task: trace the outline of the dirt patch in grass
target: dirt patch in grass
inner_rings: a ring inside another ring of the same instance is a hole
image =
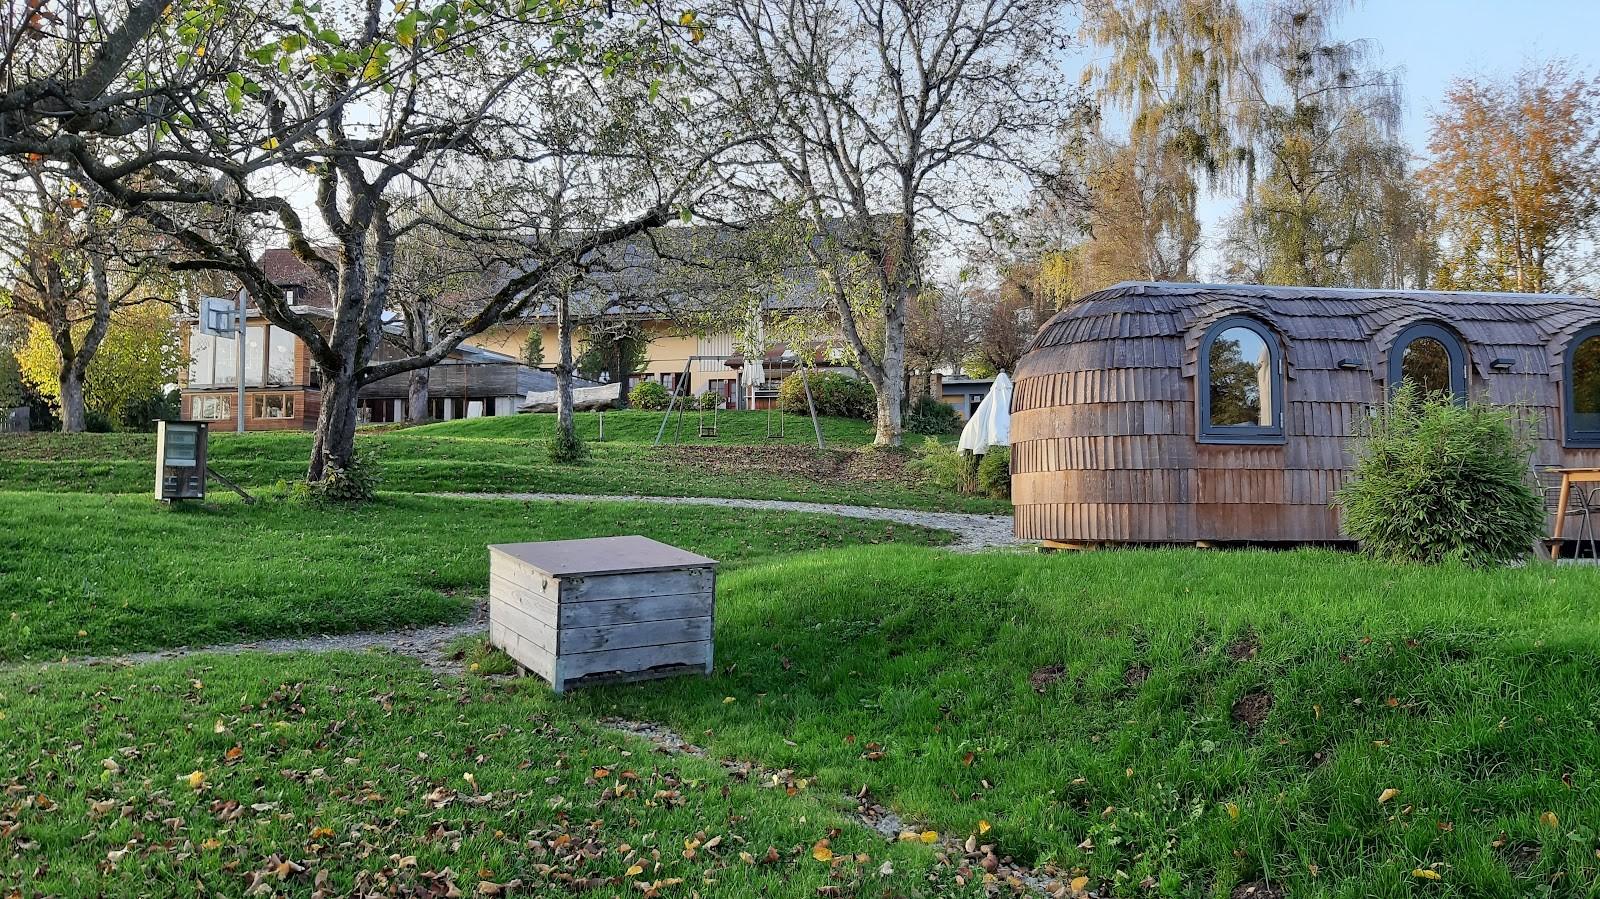
[[[1137,664],[1128,668],[1124,674],[1124,683],[1128,686],[1137,686],[1143,684],[1150,676],[1151,670],[1147,665]]]
[[[1285,899],[1287,892],[1282,886],[1264,881],[1256,881],[1236,887],[1231,894],[1231,899]]]
[[[1066,669],[1060,665],[1048,665],[1035,669],[1030,675],[1029,680],[1030,684],[1035,691],[1041,694],[1065,676]]]
[[[1240,723],[1252,734],[1258,731],[1273,706],[1273,697],[1270,691],[1252,691],[1239,698],[1232,706],[1231,715],[1234,720]]]
[[[1228,658],[1234,661],[1243,661],[1254,658],[1259,650],[1259,643],[1254,633],[1247,633],[1237,638],[1228,644],[1224,651]]]
[[[665,462],[692,467],[720,475],[754,474],[796,477],[829,482],[846,481],[901,484],[914,487],[920,481],[907,467],[910,456],[900,452],[849,450],[821,450],[800,446],[772,445],[738,446],[704,446],[686,445],[657,447],[653,455]]]

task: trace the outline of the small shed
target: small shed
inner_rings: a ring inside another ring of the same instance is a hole
[[[1353,465],[1347,445],[1363,417],[1403,378],[1471,400],[1520,405],[1535,423],[1537,465],[1600,466],[1600,301],[1579,296],[1127,282],[1090,295],[1054,316],[1039,332],[1016,369],[1012,409],[1012,493],[1017,537],[1063,546],[1114,543],[1330,543],[1344,540],[1332,501]]]

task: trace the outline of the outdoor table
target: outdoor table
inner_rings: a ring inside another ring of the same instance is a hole
[[[1561,475],[1560,489],[1555,521],[1550,541],[1550,553],[1552,559],[1559,558],[1563,540],[1562,535],[1572,487],[1576,484],[1591,484],[1600,486],[1600,468],[1555,468],[1549,470]]]

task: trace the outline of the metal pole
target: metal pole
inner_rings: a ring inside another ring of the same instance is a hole
[[[237,433],[245,433],[246,371],[246,347],[247,327],[246,323],[247,309],[247,291],[241,288],[238,299],[238,313],[236,339],[237,343],[237,363],[236,367],[237,381]]]

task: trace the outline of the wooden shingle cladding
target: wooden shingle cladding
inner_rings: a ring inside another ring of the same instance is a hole
[[[1333,496],[1353,465],[1346,448],[1360,421],[1384,396],[1393,341],[1409,326],[1427,321],[1458,335],[1467,357],[1468,391],[1472,399],[1517,405],[1534,423],[1536,465],[1600,466],[1600,449],[1562,444],[1562,384],[1567,343],[1579,330],[1600,323],[1600,304],[1588,297],[1150,283],[1126,283],[1092,294],[1048,321],[1016,368],[1011,421],[1013,497],[1018,538],[1068,544],[1234,542],[1342,542]],[[1283,358],[1283,438],[1277,443],[1207,444],[1198,440],[1199,349],[1210,326],[1237,315],[1261,323],[1278,338]]]

